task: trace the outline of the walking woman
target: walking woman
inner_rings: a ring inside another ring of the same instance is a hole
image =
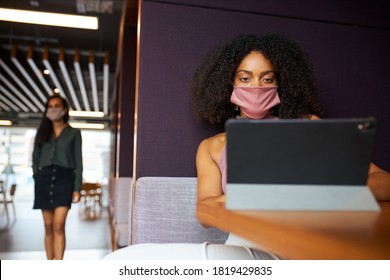
[[[32,159],[33,174],[35,181],[35,199],[33,209],[41,209],[44,221],[45,231],[45,247],[47,259],[51,260],[54,259],[59,260],[63,259],[66,242],[65,237],[65,226],[66,218],[72,202],[78,202],[80,199],[80,192],[82,180],[82,142],[80,130],[73,128],[68,124],[69,114],[69,108],[66,100],[58,95],[53,95],[47,101],[45,111],[36,135]]]

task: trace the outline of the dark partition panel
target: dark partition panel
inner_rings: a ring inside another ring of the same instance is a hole
[[[116,123],[117,121],[116,150],[116,175],[119,177],[132,177],[133,167],[133,150],[134,128],[135,81],[136,57],[136,27],[125,25],[123,29],[123,40],[121,49],[120,74],[118,81],[117,112]]]
[[[390,39],[389,20],[380,6],[371,5],[369,14],[364,1],[339,1],[329,4],[330,1],[300,1],[292,7],[291,1],[205,1],[177,0],[170,1],[142,1],[141,12],[138,108],[136,177],[147,176],[196,176],[195,163],[196,148],[201,140],[217,132],[221,129],[193,120],[190,104],[188,84],[196,67],[210,48],[226,40],[241,34],[267,32],[282,32],[297,40],[307,49],[316,73],[326,117],[355,117],[374,116],[378,118],[379,124],[378,138],[374,161],[386,169],[390,170],[390,148],[387,144],[390,140],[390,113],[388,109],[390,102],[390,83],[387,82],[390,71]]]
[[[218,9],[228,11],[238,11],[242,12],[283,17],[288,17],[301,20],[307,20],[359,26],[367,26],[381,28],[390,28],[390,22],[388,14],[388,2],[379,0],[368,1],[360,0],[317,0],[315,1],[301,0],[288,1],[284,0],[244,0],[240,1],[234,0],[146,0],[150,2],[157,2],[170,4],[183,5],[194,7],[200,7],[212,9]]]

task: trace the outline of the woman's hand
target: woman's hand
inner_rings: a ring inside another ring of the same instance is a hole
[[[79,202],[80,200],[80,192],[74,191],[76,192],[73,192],[72,198],[72,202],[75,203]]]
[[[376,164],[371,163],[370,166],[367,183],[375,197],[378,201],[390,201],[390,173],[389,173],[375,165]]]

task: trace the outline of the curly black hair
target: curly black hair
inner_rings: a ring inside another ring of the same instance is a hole
[[[219,124],[238,114],[234,109],[234,105],[229,101],[233,88],[233,81],[236,69],[244,57],[253,51],[260,51],[271,63],[275,70],[281,104],[272,109],[272,114],[280,118],[289,119],[307,117],[313,114],[319,116],[322,112],[318,97],[318,92],[312,67],[304,50],[294,41],[284,35],[272,33],[255,35],[242,35],[212,50],[206,57],[204,61],[196,70],[190,85],[193,111],[196,118],[206,120],[212,124]]]

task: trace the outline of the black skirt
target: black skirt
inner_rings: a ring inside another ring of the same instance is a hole
[[[35,181],[35,197],[33,209],[39,209],[52,210],[57,207],[61,206],[65,206],[71,209],[72,198],[74,187],[75,175],[73,169],[71,169],[53,165],[48,167],[40,167],[38,172],[34,175]]]

